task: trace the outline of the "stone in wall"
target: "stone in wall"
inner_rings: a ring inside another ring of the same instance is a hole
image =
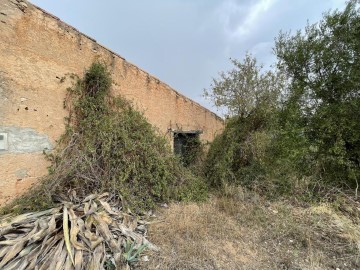
[[[29,153],[40,152],[53,149],[53,147],[47,135],[40,134],[35,130],[31,128],[12,127],[6,126],[0,126],[0,153]]]

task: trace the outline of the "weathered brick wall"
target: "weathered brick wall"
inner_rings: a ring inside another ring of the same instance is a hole
[[[223,129],[223,122],[218,116],[177,92],[167,85],[136,66],[128,62],[123,58],[100,45],[90,38],[51,15],[25,1],[15,0],[0,0],[0,133],[8,134],[10,144],[7,150],[0,151],[0,204],[23,192],[41,176],[46,173],[47,163],[44,159],[41,148],[46,144],[50,148],[64,131],[64,118],[68,113],[63,108],[63,100],[70,80],[61,83],[61,78],[70,73],[82,75],[84,71],[96,58],[108,63],[112,73],[114,95],[120,94],[133,101],[136,107],[143,111],[150,123],[157,127],[160,133],[168,137],[171,144],[173,135],[168,130],[202,130],[201,139],[207,141],[212,141],[215,135]]]

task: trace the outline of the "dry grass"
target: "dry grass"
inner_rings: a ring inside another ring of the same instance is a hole
[[[293,206],[285,202],[277,202],[269,203],[253,193],[244,192],[240,187],[221,196],[213,197],[209,202],[201,204],[172,204],[169,208],[160,210],[158,215],[161,222],[152,225],[149,230],[149,239],[160,247],[162,252],[148,254],[151,261],[138,263],[136,269],[306,269],[360,269],[360,227],[359,222],[337,211],[330,205],[324,204],[306,208]]]
[[[256,256],[256,252],[255,247],[246,246],[242,238],[244,233],[234,220],[227,215],[216,210],[216,206],[211,204],[193,204],[174,204],[168,209],[162,212],[165,219],[162,223],[150,227],[151,233],[150,238],[161,245],[162,252],[155,256],[151,256],[151,261],[143,266],[144,269],[237,269],[237,266],[253,260]]]

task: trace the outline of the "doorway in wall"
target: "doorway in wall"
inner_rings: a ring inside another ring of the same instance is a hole
[[[185,166],[189,166],[195,162],[198,156],[200,150],[201,144],[199,138],[199,136],[200,132],[199,132],[193,131],[195,132],[174,132],[174,151],[175,155],[179,156],[181,160]]]

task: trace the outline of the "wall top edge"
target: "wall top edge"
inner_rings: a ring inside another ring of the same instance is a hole
[[[87,39],[95,43],[102,48],[110,53],[114,56],[119,58],[126,62],[133,67],[156,80],[160,81],[163,84],[171,91],[175,93],[175,94],[192,103],[196,106],[200,108],[214,116],[217,120],[224,122],[224,119],[218,115],[214,112],[208,109],[201,105],[197,102],[191,99],[180,93],[166,83],[165,83],[161,80],[155,76],[146,71],[134,64],[128,61],[123,57],[122,56],[103,45],[99,43],[93,38],[87,35],[76,28],[61,20],[61,19],[47,11],[32,3],[26,0],[15,0],[18,2],[25,2],[27,3],[34,8],[40,11],[45,15],[57,21],[62,24],[66,27],[69,28],[78,34]]]

